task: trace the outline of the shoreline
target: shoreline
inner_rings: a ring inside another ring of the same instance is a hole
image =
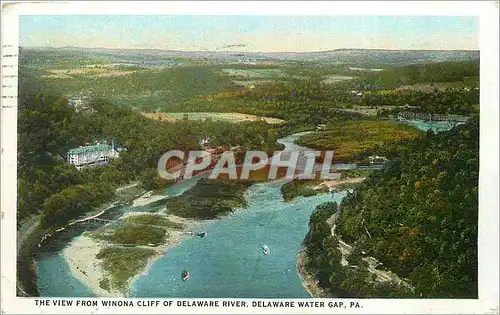
[[[319,184],[314,187],[313,186],[313,190],[317,190],[320,189],[325,186],[329,188],[330,190],[335,189],[339,186],[345,184],[352,184],[361,183],[364,179],[365,181],[365,177],[355,177],[353,178],[343,179],[339,179],[325,180]]]
[[[297,255],[297,274],[300,280],[303,287],[311,298],[332,298],[331,294],[319,286],[318,281],[313,274],[309,273],[304,267],[306,264],[308,259],[305,246],[302,246]],[[343,180],[326,180],[322,182],[313,188],[313,190],[321,189],[323,187],[328,187],[331,192],[335,190],[336,187],[347,183],[359,183],[366,179],[363,177],[356,177],[352,178]]]
[[[149,258],[147,263],[143,270],[130,278],[125,286],[125,297],[129,297],[132,290],[132,286],[140,277],[145,276],[149,273],[151,266],[159,259],[163,256],[166,255],[168,250],[176,246],[182,242],[187,236],[191,236],[186,233],[190,228],[186,228],[177,232],[176,237],[172,237],[172,232],[174,231],[170,231],[170,236],[166,243],[159,245],[157,250],[156,249],[156,254]],[[194,227],[193,225],[189,227]]]
[[[163,211],[159,213],[164,215],[171,221],[176,223],[180,223],[184,225],[183,229],[176,230],[174,229],[168,230],[169,236],[165,243],[161,244],[156,247],[142,246],[137,246],[144,248],[150,248],[155,250],[156,254],[149,258],[145,266],[142,271],[131,277],[127,282],[125,286],[124,293],[125,298],[130,294],[133,284],[139,277],[144,276],[148,274],[152,265],[155,262],[163,256],[166,255],[168,250],[174,247],[182,242],[187,236],[193,236],[189,234],[191,228],[198,226],[200,222],[195,220],[189,219],[184,218],[166,213]],[[131,216],[145,214],[144,212],[132,212],[126,214],[122,217]]]
[[[17,259],[18,271],[16,275],[17,283],[16,287],[18,295],[35,296],[41,296],[38,287],[38,274],[36,270],[37,261],[35,257],[43,242],[57,233],[64,230],[78,221],[82,221],[81,217],[68,223],[63,227],[53,231],[42,230],[40,226],[40,215],[34,215],[17,228],[16,241],[17,239]],[[96,217],[119,204],[121,199],[117,195],[113,201],[103,203],[91,211],[84,214],[84,220],[88,219],[88,216]],[[137,182],[129,185],[117,188],[114,193],[120,192],[137,186]],[[137,198],[138,194],[134,192],[133,197]]]
[[[131,207],[138,207],[145,206],[151,203],[168,198],[170,196],[164,195],[151,195],[154,191],[149,191],[142,194],[137,198],[133,200]],[[146,196],[149,194],[150,196]]]
[[[331,296],[317,284],[317,279],[305,269],[305,265],[307,261],[307,255],[304,247],[301,247],[297,255],[297,274],[300,280],[303,287],[311,298],[330,298]]]
[[[124,295],[119,292],[113,291],[110,292],[100,287],[99,282],[106,276],[106,272],[102,267],[100,261],[96,259],[96,256],[105,245],[100,241],[84,235],[81,235],[77,237],[61,252],[62,256],[70,268],[71,274],[91,291],[99,297],[124,297]]]
[[[181,229],[168,229],[168,237],[165,242],[155,247],[151,246],[139,245],[135,247],[140,248],[146,248],[154,250],[155,254],[149,258],[145,266],[140,272],[129,278],[124,286],[121,290],[111,289],[108,291],[100,287],[100,281],[104,279],[109,279],[110,275],[102,266],[102,261],[97,259],[96,256],[102,249],[108,246],[120,246],[120,244],[114,244],[110,242],[95,239],[91,237],[83,235],[79,236],[69,243],[67,247],[62,252],[62,256],[70,268],[72,275],[96,295],[99,297],[126,297],[130,295],[133,283],[141,276],[147,275],[153,263],[167,253],[167,250],[177,245],[189,236],[190,229],[199,225],[198,221],[170,215],[160,212],[160,213],[173,222],[181,223],[185,226]],[[130,212],[123,215],[120,219],[131,216],[149,214],[146,212]]]

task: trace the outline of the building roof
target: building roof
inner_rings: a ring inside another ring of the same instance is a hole
[[[78,154],[92,152],[103,151],[107,151],[111,150],[111,145],[107,144],[95,144],[97,145],[83,146],[69,150],[68,153],[69,154]]]

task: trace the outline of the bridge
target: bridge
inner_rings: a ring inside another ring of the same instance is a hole
[[[122,220],[111,220],[94,217],[89,217],[91,218],[86,218],[73,223],[76,224],[96,223],[105,225],[111,223],[115,223],[131,225],[137,226],[148,227],[160,228],[161,229],[168,230],[168,227],[157,225],[152,225],[133,222],[129,222]]]
[[[78,220],[70,223],[66,226],[55,230],[55,233],[65,230],[69,226],[84,224],[89,223],[98,223],[104,225],[111,223],[115,223],[131,225],[143,227],[149,227],[158,228],[168,232],[169,227],[157,225],[151,225],[133,222],[129,222],[122,220],[112,220],[99,218],[97,217],[104,213],[103,211],[96,215]],[[43,235],[41,239],[38,243],[38,248],[40,248],[45,241],[49,238],[53,236],[53,233],[48,233]],[[197,233],[193,231],[187,230],[182,231],[187,235],[197,235]],[[175,227],[171,229],[176,229]]]
[[[111,220],[94,217],[90,217],[78,221],[73,223],[74,224],[96,223],[102,224],[105,225],[110,223],[114,223],[131,225],[143,227],[149,227],[158,228],[162,229],[166,231],[170,229],[169,227],[159,225],[155,225],[145,224],[133,222],[129,222],[122,220]],[[196,235],[197,233],[193,231],[187,230],[183,232],[188,235]],[[177,228],[173,228],[171,229],[175,229]]]
[[[76,224],[93,223],[97,223],[106,224],[116,222],[121,222],[117,220],[111,220],[103,219],[95,217],[89,217],[91,218],[87,218],[80,220],[76,221],[72,224]]]

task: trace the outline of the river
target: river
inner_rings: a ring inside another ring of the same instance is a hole
[[[100,227],[101,225],[89,223],[71,226],[45,241],[35,257],[37,275],[38,275],[37,283],[40,296],[59,297],[91,297],[95,296],[93,292],[73,276],[62,254],[63,249],[71,244],[70,243],[87,231],[92,231]],[[117,219],[128,212],[157,212],[165,206],[156,206],[148,205],[135,207],[127,206],[117,206],[108,210],[98,218],[113,220]],[[198,179],[197,177],[180,182],[164,190],[163,193],[166,196],[178,196],[195,185]]]
[[[280,188],[284,181],[277,181],[255,184],[248,189],[246,195],[248,206],[244,209],[238,209],[233,215],[203,224],[200,228],[208,233],[207,238],[188,238],[152,264],[148,274],[140,277],[132,284],[132,297],[143,297],[242,298],[279,298],[308,297],[296,273],[296,256],[307,230],[310,215],[317,205],[327,201],[340,201],[345,194],[330,195],[326,194],[307,198],[298,198],[295,202],[283,203]],[[190,271],[191,279],[185,282],[180,280],[180,272],[185,268]],[[268,257],[263,254],[261,248],[264,243],[269,246],[271,253]]]
[[[449,121],[435,121],[413,120],[393,120],[396,122],[405,124],[416,127],[417,128],[424,131],[431,130],[434,132],[441,132],[449,130],[453,127],[453,124],[448,122]],[[460,123],[456,123],[456,125],[459,125],[464,123],[462,122],[458,122]]]
[[[325,194],[308,197],[301,197],[289,203],[284,203],[281,195],[280,188],[284,180],[253,184],[246,192],[247,207],[221,219],[203,222],[199,229],[209,232],[206,238],[188,238],[169,250],[151,265],[147,273],[137,278],[131,285],[130,292],[133,297],[243,298],[294,298],[309,297],[296,273],[296,255],[307,232],[310,215],[317,205],[329,201],[341,201],[346,193]],[[84,232],[96,229],[96,225],[86,224],[71,227],[45,242],[36,257],[36,267],[38,275],[38,288],[41,296],[60,297],[91,297],[95,294],[72,275],[61,251]],[[116,219],[129,211],[140,212],[155,212],[160,210],[162,206],[145,205],[137,207],[127,206],[118,206],[107,211],[101,218],[108,219]],[[196,177],[176,184],[161,192],[166,196],[178,196],[195,185],[197,181]],[[299,136],[306,133],[299,133],[280,139],[286,150],[307,150],[295,144]],[[440,131],[444,126],[417,121],[410,123],[423,131],[429,129]],[[185,282],[180,281],[180,272],[185,268],[190,271],[191,279]],[[265,244],[269,246],[271,253],[268,257],[262,254],[261,247]],[[337,168],[351,168],[351,165],[337,165]]]
[[[204,238],[187,238],[175,247],[171,248],[151,265],[147,273],[137,278],[131,285],[131,296],[136,297],[189,297],[193,298],[212,297],[236,298],[241,297],[275,297],[292,298],[309,297],[296,273],[296,256],[308,228],[309,217],[316,206],[327,201],[341,201],[345,193],[327,194],[299,198],[289,203],[283,203],[280,189],[285,179],[251,185],[245,195],[248,206],[220,219],[203,222],[198,229],[208,232],[208,236]],[[86,286],[73,277],[61,251],[83,233],[98,228],[94,225],[86,224],[81,226],[75,226],[59,233],[44,243],[36,258],[36,267],[38,275],[38,288],[41,296],[63,297],[90,297],[95,295]],[[129,211],[140,212],[153,212],[161,210],[161,206],[144,205],[139,207],[119,206],[107,211],[101,218],[116,219]],[[189,181],[183,181],[170,187],[162,193],[167,196],[178,196],[196,184],[196,178]],[[306,150],[294,143],[301,134],[296,134],[279,140],[287,150]],[[185,268],[190,271],[191,279],[185,282],[180,281],[180,272]],[[263,255],[261,248],[265,243],[272,253],[268,256]]]

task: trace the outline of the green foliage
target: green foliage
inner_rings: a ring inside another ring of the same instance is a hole
[[[356,243],[355,247],[380,260],[386,268],[407,279],[415,288],[412,296],[448,298],[459,297],[477,298],[477,237],[479,138],[479,126],[477,117],[467,124],[439,134],[427,133],[425,137],[397,145],[390,154],[391,162],[387,168],[373,173],[354,193],[347,196],[341,204],[342,210],[337,222],[337,231],[347,243]],[[327,226],[321,222],[327,215],[321,215],[316,212],[311,216],[310,231],[305,243],[311,246],[310,254],[315,260],[326,261],[324,245],[328,240]],[[363,291],[358,282],[352,278],[341,286],[344,290],[364,296],[370,295],[373,290]],[[320,275],[320,280],[328,286],[329,274]],[[385,286],[380,293],[384,296],[392,296]]]
[[[47,96],[39,94],[34,94],[28,99],[21,97],[19,104],[18,125],[18,134],[22,141],[19,142],[19,149],[23,154],[19,156],[19,163],[23,166],[27,167],[35,162],[51,159],[45,155],[48,151],[54,154],[63,154],[70,136],[64,130],[70,122],[72,115],[72,111],[67,105],[67,101],[65,97]]]
[[[200,179],[195,186],[180,196],[166,200],[168,212],[182,217],[202,219],[213,219],[219,216],[233,211],[233,208],[246,206],[244,195],[245,190],[254,182],[248,181],[235,181],[227,182],[219,180],[214,180]]]
[[[410,296],[411,292],[407,289],[391,282],[387,282],[381,283],[374,281],[373,276],[364,268],[346,267],[342,266],[341,261],[342,255],[338,247],[338,242],[337,238],[331,235],[331,228],[326,221],[330,217],[338,212],[338,203],[327,202],[329,203],[320,204],[311,215],[309,225],[309,231],[305,238],[304,243],[307,253],[308,261],[305,267],[309,272],[314,273],[321,287],[340,297],[403,297]],[[350,257],[348,262],[355,263],[356,261]],[[357,263],[360,265],[364,263],[359,258]]]
[[[147,111],[153,111],[200,96],[218,93],[231,88],[235,88],[228,76],[220,74],[217,67],[210,66],[196,65],[158,69],[150,69],[137,67],[125,68],[110,68],[106,71],[109,75],[101,75],[97,73],[92,73],[91,69],[80,67],[76,64],[55,68],[59,71],[63,71],[63,76],[56,77],[46,76],[42,78],[44,85],[49,86],[56,94],[77,95],[81,92],[95,96],[108,98],[115,106],[143,108]],[[81,73],[70,72],[71,70],[82,71]],[[109,74],[117,71],[116,75]]]
[[[479,90],[472,88],[453,89],[449,88],[444,90],[439,90],[436,88],[431,90],[431,92],[419,91],[386,91],[366,93],[360,101],[361,105],[369,106],[378,108],[386,114],[406,110],[409,106],[411,111],[428,113],[451,114],[455,114],[468,115],[475,112],[474,106],[479,104]],[[392,109],[383,109],[388,106],[396,107]]]
[[[387,121],[365,120],[357,120],[335,123],[328,126],[328,130],[304,135],[299,138],[298,144],[311,148],[321,150],[334,150],[334,161],[343,161],[362,160],[372,154],[379,154],[382,149],[388,145],[406,139],[412,139],[417,137],[422,133],[415,128]]]
[[[133,245],[156,245],[164,242],[168,236],[168,229],[183,229],[184,225],[180,223],[170,221],[166,216],[159,214],[144,213],[144,214],[129,216],[112,225],[101,228],[89,234],[89,236],[97,239],[106,240],[116,244]]]
[[[309,230],[305,238],[304,243],[307,247],[307,254],[315,253],[324,252],[326,251],[325,242],[331,235],[331,227],[325,222],[338,211],[338,204],[335,202],[329,202],[318,205],[311,215],[309,225]]]
[[[315,129],[318,124],[327,124],[327,130],[302,137],[299,144],[314,148],[336,150],[335,160],[362,159],[371,154],[385,155],[392,160],[387,169],[375,172],[343,201],[337,229],[345,240],[355,243],[356,254],[362,250],[382,261],[384,265],[407,279],[417,290],[410,292],[393,283],[378,283],[363,269],[343,268],[337,242],[325,220],[338,213],[337,203],[322,204],[313,212],[305,241],[309,262],[306,267],[316,273],[322,287],[350,296],[371,297],[395,297],[421,295],[425,297],[477,297],[477,239],[478,121],[456,128],[451,132],[435,135],[431,133],[412,141],[420,135],[415,129],[385,121],[361,120],[361,114],[343,111],[356,105],[375,107],[387,114],[402,109],[429,113],[466,114],[478,112],[478,62],[436,63],[386,69],[380,72],[351,71],[342,66],[303,62],[266,66],[230,66],[271,82],[256,80],[253,88],[237,87],[229,76],[205,60],[167,58],[187,65],[158,70],[132,66],[114,68],[116,74],[100,75],[98,70],[109,64],[109,56],[101,53],[69,52],[64,50],[39,52],[21,49],[20,64],[18,127],[18,219],[41,213],[42,228],[52,229],[62,226],[112,198],[118,186],[138,179],[144,189],[160,189],[169,183],[158,177],[156,169],[159,157],[166,151],[199,149],[199,140],[209,137],[213,145],[239,146],[247,150],[273,151],[279,147],[276,142],[278,136]],[[244,192],[251,182],[229,182],[203,180],[181,196],[166,200],[168,211],[179,216],[210,220],[245,205]],[[126,218],[118,227],[91,236],[122,243],[142,245],[164,241],[166,228],[183,228],[165,218],[152,215]],[[129,279],[145,266],[154,251],[149,249],[106,247],[97,255],[112,278],[100,282],[103,288],[123,288]],[[114,140],[128,149],[108,166],[90,168],[80,172],[64,162],[66,152],[71,148],[100,139]],[[188,112],[236,112],[283,119],[287,123],[277,126],[260,121],[235,124],[208,119],[203,121],[185,120],[174,122],[153,120],[141,115],[137,108],[145,112],[165,111]],[[284,200],[315,193],[306,181],[293,181],[282,187]],[[93,97],[89,111],[74,112],[61,94],[75,96],[82,92]],[[324,80],[336,75],[354,77],[331,84]],[[414,84],[428,84],[436,89],[419,89]],[[362,97],[354,96],[351,90],[364,92]],[[150,60],[161,61],[166,58],[158,55]],[[344,178],[361,174],[346,172]],[[94,69],[80,71],[90,63]],[[356,263],[364,264],[359,255]]]
[[[442,62],[422,64],[418,64],[395,68],[390,68],[380,72],[366,72],[362,74],[359,79],[355,81],[351,87],[360,87],[363,89],[387,89],[399,87],[399,86],[425,82],[426,83],[453,82],[466,80],[470,77],[479,77],[479,60],[472,61],[452,62]]]
[[[22,74],[23,79],[20,88],[19,113],[18,171],[19,177],[18,185],[19,197],[18,217],[22,219],[28,215],[45,211],[44,226],[48,228],[52,224],[62,225],[69,220],[90,211],[96,203],[81,199],[87,205],[80,205],[57,218],[49,219],[50,214],[61,214],[53,209],[55,202],[68,208],[78,201],[72,199],[75,194],[85,199],[86,194],[73,192],[61,194],[64,189],[77,185],[83,185],[92,191],[103,190],[95,201],[103,202],[112,197],[111,192],[119,186],[138,179],[142,187],[149,190],[162,188],[169,183],[158,177],[157,166],[158,160],[163,153],[172,149],[185,151],[199,149],[199,140],[209,136],[215,145],[241,146],[248,149],[272,151],[276,148],[277,135],[270,125],[262,121],[236,124],[220,121],[191,121],[165,122],[149,119],[130,109],[117,107],[107,101],[100,99],[93,99],[90,105],[91,111],[74,112],[70,109],[65,98],[53,96],[49,93],[37,94],[43,87],[36,79]],[[79,172],[72,166],[64,162],[66,153],[69,149],[100,139],[114,140],[128,149],[120,153],[120,158],[111,162],[110,166],[89,168]],[[47,203],[47,207],[43,206],[45,201],[52,196],[56,196]]]
[[[41,222],[43,228],[59,227],[63,226],[72,219],[76,218],[107,200],[108,200],[113,196],[113,192],[107,187],[99,185],[73,185],[62,190],[62,191],[51,196],[44,201]]]
[[[111,287],[118,290],[124,290],[129,279],[134,276],[147,265],[148,260],[155,254],[155,251],[151,249],[141,248],[126,248],[115,246],[111,246],[102,249],[96,256],[97,259],[102,260],[103,268],[109,273]]]
[[[318,189],[313,189],[313,187],[321,183],[321,180],[306,180],[296,179],[284,184],[281,188],[281,192],[285,202],[289,202],[298,197],[301,196],[307,197],[322,193],[326,193],[330,190],[324,186]]]
[[[336,190],[339,191],[345,190],[354,189],[358,188],[361,184],[360,182],[343,182],[345,183],[340,183],[340,184],[336,186]]]
[[[371,170],[363,170],[356,169],[352,170],[346,170],[341,173],[341,177],[340,178],[341,180],[353,178],[366,177],[370,175],[373,171]]]
[[[338,280],[344,272],[342,268],[336,265],[340,262],[341,257],[340,252],[337,250],[336,239],[331,236],[331,228],[326,221],[339,210],[337,202],[328,202],[318,205],[311,215],[309,223],[309,230],[304,240],[304,244],[306,247],[306,252],[309,259],[305,268],[309,271],[315,273],[321,287],[326,288],[330,288],[330,280],[337,285]]]
[[[185,226],[181,223],[173,222],[163,215],[159,214],[144,213],[144,214],[129,216],[122,220],[127,223],[132,223],[144,225],[156,226],[169,228],[176,229],[181,229]]]
[[[165,229],[159,227],[130,224],[121,224],[112,234],[109,238],[110,241],[116,244],[139,245],[159,244],[165,241],[166,237]]]
[[[38,245],[44,234],[45,234],[39,226],[27,233],[25,229],[17,232],[22,233],[25,238],[23,243],[21,238],[17,238],[17,243],[20,249],[16,257],[17,282],[17,296],[26,296],[20,289],[24,290],[29,296],[39,296],[37,281],[37,269],[33,263],[33,255],[39,250]]]
[[[348,296],[360,298],[378,298],[382,297],[389,298],[409,298],[413,296],[413,292],[410,290],[394,282],[389,281],[383,282],[378,282],[374,280],[374,275],[370,273],[365,269],[357,269],[341,267],[343,269],[344,273],[339,276],[337,282],[339,285]]]
[[[99,281],[99,287],[109,292],[110,292],[111,288],[110,286],[110,282],[108,278],[104,278]]]

